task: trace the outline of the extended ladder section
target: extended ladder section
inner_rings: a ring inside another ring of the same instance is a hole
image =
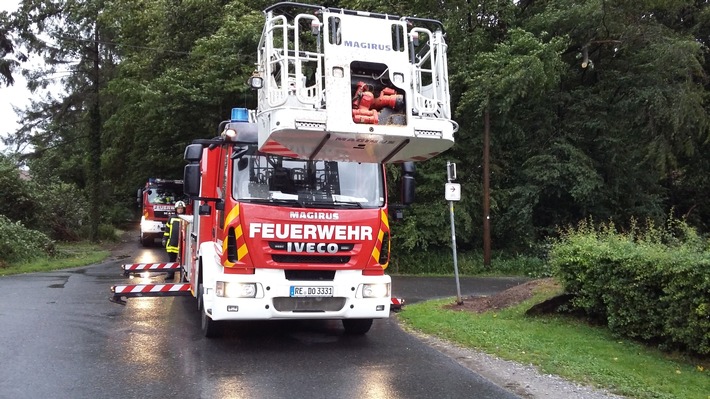
[[[258,68],[251,80],[252,86],[259,89],[257,116],[259,149],[264,152],[301,158],[365,162],[388,162],[423,161],[452,147],[458,126],[451,118],[450,99],[445,41],[442,24],[434,20],[367,13],[294,3],[278,3],[265,10],[266,20],[258,50]]]

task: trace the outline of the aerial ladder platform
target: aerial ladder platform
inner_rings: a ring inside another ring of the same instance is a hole
[[[458,124],[452,121],[444,28],[437,20],[372,13],[288,2],[281,2],[265,9],[265,23],[258,50],[257,69],[249,80],[251,87],[258,90],[258,107],[252,119],[258,123],[258,147],[263,152],[305,159],[382,163],[394,163],[426,160],[452,147]]]

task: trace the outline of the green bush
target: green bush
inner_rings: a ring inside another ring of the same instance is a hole
[[[14,221],[18,221],[28,228],[41,231],[55,240],[72,241],[79,239],[78,231],[81,225],[88,222],[87,214],[88,204],[84,196],[76,185],[62,182],[57,178],[53,176],[43,179],[33,176],[29,179],[20,179],[20,172],[15,165],[7,158],[0,155],[0,214]]]
[[[591,221],[585,221],[575,228],[564,231],[552,247],[550,261],[553,271],[568,292],[575,295],[572,307],[607,323],[610,330],[617,334],[659,344],[663,349],[677,348],[701,354],[710,354],[710,299],[707,294],[710,290],[710,252],[708,242],[700,238],[695,231],[683,222],[671,218],[666,226],[658,228],[650,224],[641,230],[633,224],[630,232],[620,233],[611,223],[594,228]]]
[[[697,348],[697,352],[703,354],[710,353],[710,285],[710,252],[703,253],[687,253],[672,261],[662,272],[662,281],[667,282],[665,288],[666,294],[661,299],[665,310],[663,327],[674,344],[686,345],[691,348]]]
[[[37,203],[33,197],[32,189],[28,186],[27,181],[20,178],[20,171],[12,161],[0,154],[0,215],[4,215],[14,221],[19,221],[26,225],[33,225],[37,220],[36,213],[38,208]]]
[[[39,218],[42,222],[40,226],[32,226],[36,228],[40,228],[54,239],[62,241],[75,241],[81,238],[79,233],[81,226],[88,223],[88,203],[80,191],[75,185],[61,182],[55,179],[41,183],[33,181],[27,183],[33,187],[34,198],[37,203]]]
[[[56,250],[54,242],[48,236],[41,232],[28,229],[20,222],[14,222],[3,215],[0,215],[0,267],[4,267],[8,264],[18,262],[30,260],[42,256],[53,256]]]

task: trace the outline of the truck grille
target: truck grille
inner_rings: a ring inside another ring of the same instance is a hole
[[[324,255],[315,256],[311,255],[291,255],[273,254],[272,257],[273,261],[280,263],[299,263],[322,264],[344,264],[350,262],[350,256]]]
[[[285,278],[290,281],[333,281],[335,276],[335,270],[290,270],[286,269],[288,270],[284,270]]]
[[[302,298],[280,297],[275,297],[273,300],[273,304],[275,309],[280,312],[329,312],[340,311],[344,306],[346,302],[346,298],[342,297],[314,298]]]
[[[155,218],[163,218],[167,219],[169,215],[169,212],[165,211],[154,211],[154,214]]]

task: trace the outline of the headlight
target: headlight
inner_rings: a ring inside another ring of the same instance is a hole
[[[382,298],[390,296],[390,286],[389,282],[384,284],[363,284],[363,298]]]
[[[255,298],[257,293],[257,287],[255,283],[234,283],[218,281],[216,283],[216,297],[239,298]]]

